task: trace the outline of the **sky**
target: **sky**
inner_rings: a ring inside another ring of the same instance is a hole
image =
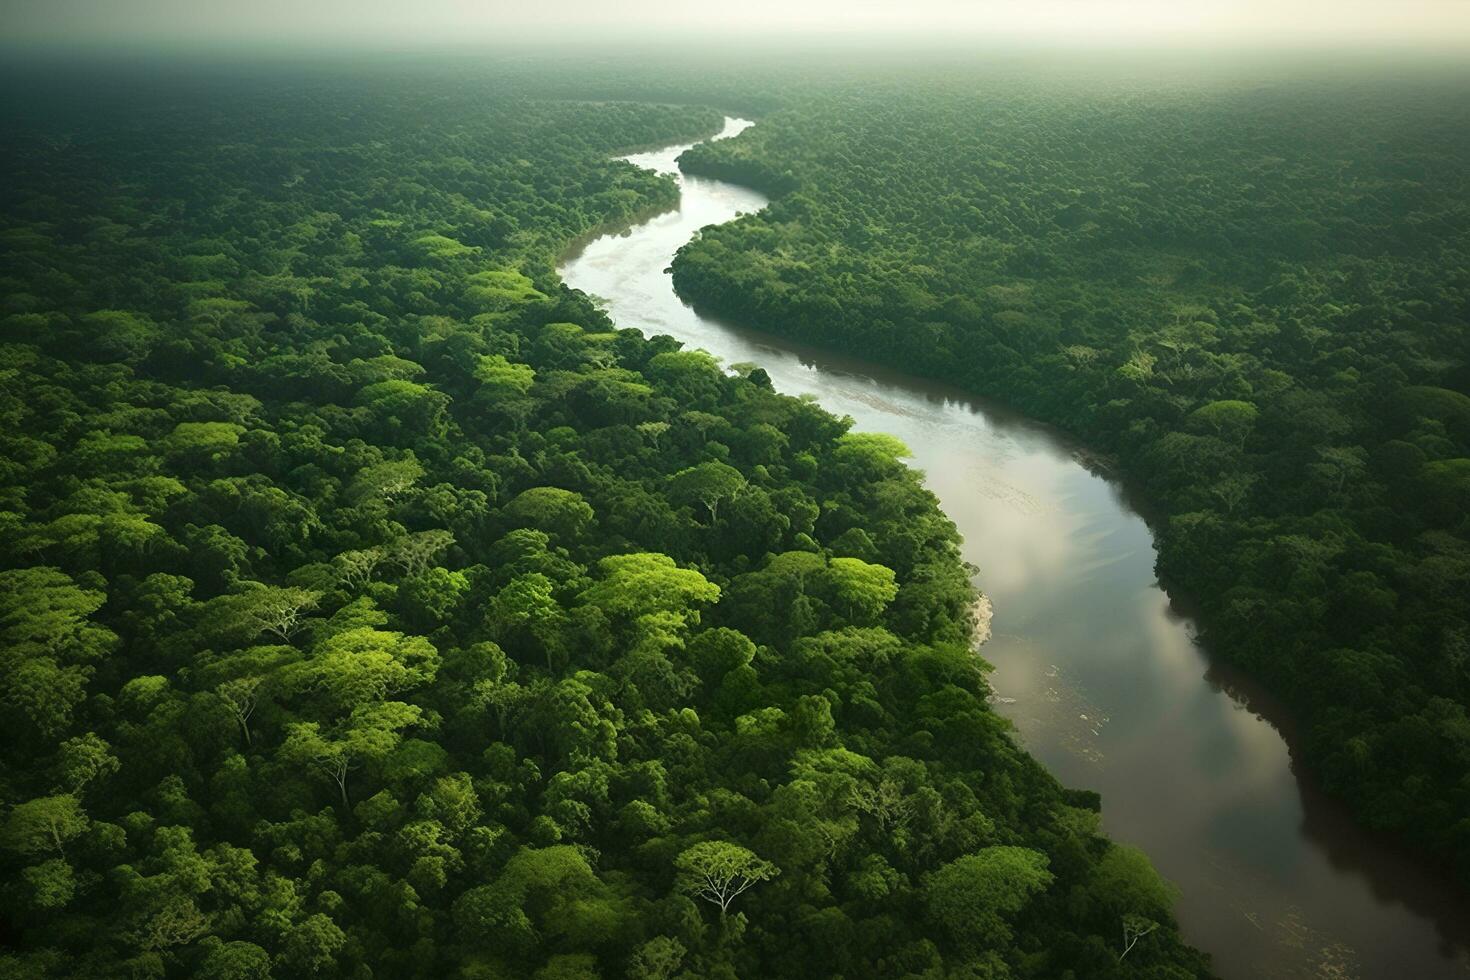
[[[786,39],[941,38],[949,42],[1226,47],[1470,47],[1470,0],[715,0],[301,0],[0,0],[0,36],[13,44],[76,44],[96,46],[272,44],[406,48],[418,45],[490,44],[537,39],[653,38],[684,35],[755,36]]]

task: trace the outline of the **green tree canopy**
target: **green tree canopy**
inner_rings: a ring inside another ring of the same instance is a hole
[[[705,841],[681,851],[675,862],[680,888],[691,895],[717,906],[723,916],[737,897],[754,886],[777,876],[780,872],[776,866],[761,859],[747,848],[725,841]]]
[[[1009,941],[1011,918],[1023,909],[1033,896],[1051,884],[1055,877],[1048,871],[1048,859],[1044,854],[1027,848],[1011,846],[991,846],[948,863],[927,877],[925,899],[929,914],[959,942],[976,950]]]

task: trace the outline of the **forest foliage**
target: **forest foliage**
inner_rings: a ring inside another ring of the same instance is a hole
[[[1101,837],[1096,795],[1065,790],[1020,749],[987,700],[986,667],[971,647],[973,589],[951,525],[890,441],[860,436],[812,403],[775,394],[760,370],[736,369],[609,319],[553,275],[555,255],[577,237],[673,202],[674,182],[609,159],[616,149],[703,136],[720,123],[712,109],[540,100],[444,75],[319,73],[301,77],[119,83],[76,93],[48,78],[8,105],[0,205],[4,308],[0,329],[0,975],[32,977],[425,977],[504,978],[841,977],[1198,977],[1209,971],[1173,928],[1171,891],[1138,852]],[[1161,923],[1120,962],[1129,923]]]

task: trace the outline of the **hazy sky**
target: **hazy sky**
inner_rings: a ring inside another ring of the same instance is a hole
[[[172,42],[354,44],[400,47],[417,44],[490,43],[539,36],[551,41],[569,34],[648,36],[655,32],[846,36],[931,34],[949,39],[1070,43],[1262,46],[1406,45],[1470,45],[1470,0],[889,0],[685,0],[226,0],[0,0],[0,36],[11,41],[70,41],[84,43]]]

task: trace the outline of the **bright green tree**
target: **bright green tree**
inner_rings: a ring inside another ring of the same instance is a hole
[[[681,852],[675,861],[680,890],[717,906],[723,917],[735,899],[754,886],[777,876],[781,871],[773,864],[763,860],[747,848],[726,841],[706,841],[694,845]]]

